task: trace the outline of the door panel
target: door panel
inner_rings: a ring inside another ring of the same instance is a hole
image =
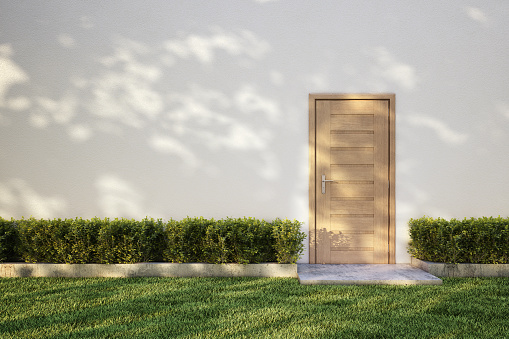
[[[362,131],[373,131],[374,120],[372,115],[335,115],[331,117],[331,129],[334,130],[353,131],[351,130]]]
[[[373,148],[364,148],[360,147],[356,148],[350,147],[343,147],[341,148],[331,148],[331,163],[336,164],[373,164],[374,154]]]
[[[388,263],[393,261],[394,234],[390,234],[394,218],[389,213],[395,208],[389,204],[394,198],[394,193],[391,189],[391,180],[394,180],[394,159],[393,126],[391,131],[394,103],[394,96],[379,98],[373,95],[366,99],[353,99],[330,95],[319,99],[317,94],[310,103],[310,141],[314,141],[312,153],[315,166],[312,170],[314,186],[310,188],[310,205],[314,219],[310,223],[315,225],[312,239],[314,252],[311,256],[311,262],[336,264],[343,263]],[[325,183],[325,192],[322,191],[322,174],[328,180],[334,181]],[[311,112],[315,114],[311,122]],[[313,134],[311,128],[315,129]]]
[[[356,99],[354,100],[333,100],[330,105],[331,107],[331,114],[342,114],[340,115],[349,114],[362,114],[373,115],[373,109],[375,102],[372,100],[366,100]]]
[[[363,249],[368,249],[372,251],[373,241],[373,233],[359,233],[339,231],[340,232],[332,232],[331,250],[344,251],[347,249],[349,250],[362,248]]]
[[[361,134],[357,133],[353,134],[342,133],[340,134],[331,134],[331,147],[373,147],[374,145],[373,134],[364,134],[366,133]]]
[[[344,215],[339,216],[337,215],[331,215],[330,222],[330,230],[333,232],[338,231],[351,232],[349,231],[369,232],[373,232],[374,226],[374,221],[372,216]]]
[[[368,183],[370,184],[362,183],[353,183],[347,182],[349,183],[341,183],[343,184],[335,183],[331,183],[329,187],[328,187],[331,191],[331,197],[374,197],[374,184]]]
[[[346,251],[331,251],[330,261],[333,263],[350,264],[369,264],[373,263],[373,251],[357,250],[350,250]]]
[[[353,215],[374,214],[374,201],[359,201],[339,200],[341,201],[332,200],[330,204],[330,215]]]
[[[367,181],[372,182],[374,178],[374,169],[373,165],[331,165],[330,170],[334,178],[341,178],[342,181]]]

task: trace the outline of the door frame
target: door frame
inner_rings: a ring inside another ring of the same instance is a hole
[[[395,187],[395,122],[395,94],[391,93],[385,93],[381,94],[309,94],[309,264],[316,264],[316,213],[316,145],[316,100],[385,100],[389,101],[389,191],[388,208],[389,214],[388,237],[388,264],[395,264]]]

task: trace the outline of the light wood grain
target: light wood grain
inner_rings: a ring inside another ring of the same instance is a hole
[[[395,143],[394,94],[373,95],[369,94],[350,95],[344,94],[313,94],[309,96],[310,118],[310,234],[310,263],[393,263],[395,255],[395,186],[394,151]],[[326,183],[326,195],[321,192],[321,178],[323,174],[335,183]]]
[[[310,94],[308,99],[309,111],[309,148],[308,146],[309,154],[309,226],[309,264],[316,264],[316,221],[315,208],[316,202],[315,191],[316,169],[315,171],[316,159],[316,100],[314,96]]]
[[[351,134],[341,133],[343,134],[336,133],[332,133],[331,136],[331,147],[374,147],[374,139],[373,134],[365,134],[367,133],[359,134]]]
[[[374,148],[369,148],[345,149],[337,148],[332,150],[331,151],[331,164],[335,165],[348,164],[374,164]]]
[[[368,131],[372,131],[374,127],[374,119],[373,115],[332,115],[331,118],[331,131],[353,130]]]
[[[368,184],[364,183],[360,184],[338,183],[332,183],[330,186],[331,193],[331,197],[374,197],[374,184]]]
[[[395,264],[396,262],[395,258],[396,254],[395,246],[396,222],[396,198],[395,194],[396,190],[396,141],[396,128],[395,107],[395,95],[394,94],[386,96],[389,101],[389,148],[389,199],[389,264]]]
[[[366,217],[350,216],[352,215],[344,216],[346,215],[339,216],[335,215],[331,215],[331,228],[330,228],[332,232],[338,231],[349,232],[373,232],[374,228],[373,220],[373,216]]]
[[[333,214],[374,214],[374,205],[375,207],[374,201],[330,201],[330,213]]]
[[[336,262],[340,262],[344,264],[369,264],[373,263],[373,251],[331,251],[331,261]]]
[[[373,251],[373,239],[374,235],[369,233],[356,234],[340,232],[331,232],[331,251],[338,250],[342,250],[344,251],[351,250],[351,248],[368,248]]]
[[[331,102],[331,114],[373,114],[374,100],[335,100]]]
[[[372,181],[374,178],[374,166],[356,165],[331,165],[331,176],[332,180],[351,181],[358,180],[363,181],[361,180]]]
[[[316,253],[316,260],[320,263],[330,263],[330,238],[329,234],[330,230],[330,190],[326,190],[326,194],[322,194],[321,178],[323,174],[327,178],[331,178],[330,140],[330,101],[318,101],[316,104],[317,113],[316,122],[316,172],[316,182],[315,186],[316,204],[316,222],[320,230],[320,236],[316,237],[317,244]]]
[[[375,144],[374,159],[375,170],[374,193],[375,202],[374,207],[374,226],[375,233],[373,246],[374,250],[373,259],[375,264],[388,263],[388,230],[389,226],[388,221],[388,199],[389,189],[388,185],[389,177],[388,167],[389,131],[389,123],[388,119],[389,109],[387,100],[374,101],[375,121],[375,129],[374,140]]]

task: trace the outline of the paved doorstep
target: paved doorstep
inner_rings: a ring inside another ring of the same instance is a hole
[[[301,284],[312,285],[442,285],[442,280],[420,269],[414,267],[408,264],[352,264],[330,265],[308,264],[298,264],[297,274]]]

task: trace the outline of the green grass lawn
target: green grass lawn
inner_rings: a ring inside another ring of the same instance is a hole
[[[468,278],[444,279],[443,286],[303,286],[295,279],[271,278],[131,278],[127,279],[99,278],[80,279],[62,278],[2,278],[0,282],[0,338],[114,338],[118,337],[133,338],[385,338],[509,338],[509,278]]]

